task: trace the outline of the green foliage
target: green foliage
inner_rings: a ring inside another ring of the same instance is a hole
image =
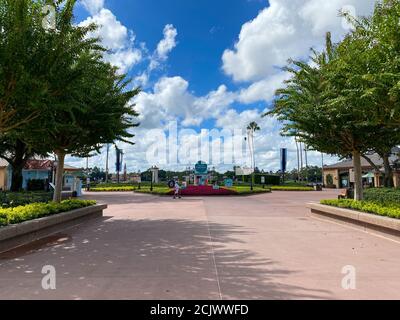
[[[284,123],[282,134],[297,137],[313,149],[342,157],[353,155],[355,171],[355,198],[362,199],[362,190],[359,157],[373,151],[377,153],[383,158],[389,154],[391,149],[400,143],[400,58],[400,37],[398,31],[398,23],[400,19],[400,1],[385,0],[377,2],[373,16],[359,19],[346,15],[355,27],[340,43],[333,45],[328,32],[325,51],[319,53],[314,50],[311,58],[312,64],[302,61],[292,61],[286,69],[292,76],[286,83],[285,87],[278,90],[273,108],[267,115],[274,116]],[[385,166],[385,181],[390,181],[390,166]]]
[[[50,61],[45,61],[49,56],[49,48],[46,43],[45,31],[42,27],[42,21],[43,17],[42,10],[45,0],[21,0],[17,1],[7,0],[0,0],[0,115],[0,133],[7,133],[31,121],[39,115],[40,110],[39,105],[44,103],[48,92],[48,87],[43,75],[47,73],[45,65],[49,70]]]
[[[168,195],[172,193],[173,192],[170,188],[166,187],[159,187],[157,186],[153,187],[153,191],[150,190],[150,187],[146,186],[147,187],[141,187],[141,189],[137,189],[133,192],[137,193],[141,193],[159,195]]]
[[[314,191],[314,188],[310,187],[300,186],[273,186],[270,188],[274,191]]]
[[[261,177],[265,177],[265,185],[279,185],[281,181],[280,176],[276,175],[264,174],[255,174],[254,176],[254,180],[255,184],[257,184],[261,185]],[[251,176],[245,176],[244,178],[244,182],[249,183],[250,183],[251,179]],[[239,175],[238,179],[241,181],[242,181],[241,177]]]
[[[59,203],[50,202],[48,203],[35,203],[23,206],[20,206],[13,208],[0,209],[0,226],[5,226],[11,224],[15,224],[30,220],[36,219],[81,208],[91,206],[96,204],[96,201],[86,200],[66,200]]]
[[[271,188],[265,188],[254,186],[252,191],[250,186],[235,186],[231,188],[225,188],[231,190],[232,190],[236,192],[240,195],[261,194],[259,193],[269,193],[271,192]]]
[[[366,189],[364,192],[364,199],[368,201],[378,202],[383,203],[395,203],[400,204],[400,189],[390,188],[372,188],[370,189]]]
[[[321,204],[343,208],[353,209],[364,212],[393,218],[400,219],[400,204],[396,203],[388,202],[390,203],[383,202],[363,201],[347,200],[343,199],[341,200],[322,200]]]
[[[16,193],[12,192],[0,192],[0,208],[2,207],[4,208],[20,206],[29,204],[34,203],[46,203],[51,201],[53,194],[50,192],[20,192]]]
[[[93,188],[90,188],[90,191],[95,192],[127,192],[136,190],[137,187],[131,186],[117,186],[103,187],[97,186]]]

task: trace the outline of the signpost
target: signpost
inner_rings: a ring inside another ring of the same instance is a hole
[[[123,155],[123,151],[116,146],[115,145],[116,151],[116,164],[117,180],[118,184],[120,181],[120,173],[122,169]]]
[[[285,182],[285,173],[287,169],[287,164],[288,152],[287,148],[281,148],[280,155],[281,168],[283,183]]]

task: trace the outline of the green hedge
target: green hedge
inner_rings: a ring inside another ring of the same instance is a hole
[[[400,203],[400,189],[390,188],[372,188],[370,189],[366,189],[364,192],[364,200],[369,201],[385,203]]]
[[[53,192],[0,192],[0,207],[4,208],[21,206],[33,203],[46,203],[51,201],[53,197]]]
[[[5,226],[11,224],[15,224],[30,220],[52,215],[77,209],[94,205],[96,204],[96,201],[88,200],[66,200],[59,203],[50,202],[48,203],[35,203],[17,207],[13,208],[6,208],[0,209],[0,226]]]
[[[114,187],[99,187],[91,188],[90,191],[95,192],[126,192],[133,191],[137,189],[137,187],[131,186],[118,186]]]
[[[273,186],[270,188],[274,191],[314,191],[314,188],[310,187],[296,186]]]
[[[232,190],[236,192],[240,195],[247,195],[261,193],[267,193],[271,192],[271,189],[266,187],[266,188],[259,187],[257,186],[253,187],[253,189],[252,191],[250,186],[233,186],[235,187],[227,188],[226,189]]]
[[[141,189],[136,189],[135,192],[136,193],[150,194],[159,195],[167,195],[171,193],[172,191],[173,190],[169,188],[164,186],[162,187],[157,186],[153,187],[153,191],[150,191],[150,187],[147,186],[145,187],[142,186]]]
[[[376,215],[385,216],[393,218],[400,219],[400,204],[398,203],[396,204],[391,202],[387,203],[367,201],[358,201],[346,199],[342,199],[340,200],[322,200],[321,204],[343,208],[353,209],[367,213],[376,214]]]

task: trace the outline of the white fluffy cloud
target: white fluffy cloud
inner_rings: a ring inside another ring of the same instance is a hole
[[[304,57],[308,54],[310,47],[317,47],[323,43],[324,35],[327,31],[331,31],[336,39],[349,30],[343,29],[342,20],[338,15],[339,10],[354,7],[357,15],[369,14],[372,10],[375,0],[331,0],[327,1],[315,0],[269,0],[270,6],[261,11],[255,19],[244,24],[242,28],[237,41],[233,49],[227,49],[223,55],[223,69],[227,75],[232,76],[235,81],[253,81],[262,80],[276,73],[278,67],[282,67],[286,62],[288,58],[299,58]]]
[[[176,45],[177,30],[175,29],[173,25],[169,24],[167,25],[166,25],[163,31],[164,37],[158,44],[157,49],[157,53],[158,57],[162,60],[166,60],[168,57],[168,55]]]
[[[136,107],[140,114],[140,120],[143,126],[150,128],[157,128],[166,121],[173,119],[180,119],[183,126],[199,126],[205,119],[212,118],[217,118],[229,105],[235,101],[236,94],[228,91],[227,87],[223,85],[216,90],[211,92],[204,96],[196,96],[189,91],[189,83],[181,77],[177,76],[175,77],[163,77],[155,84],[152,92],[143,92],[135,99]]]
[[[93,15],[97,14],[104,6],[104,0],[81,0],[81,2],[88,12]]]
[[[163,30],[163,39],[158,43],[157,47],[154,51],[149,57],[149,63],[147,69],[137,76],[135,78],[135,85],[144,87],[147,86],[149,80],[153,71],[156,69],[160,69],[167,60],[170,53],[177,45],[176,38],[178,34],[177,29],[171,24],[167,24]]]
[[[126,28],[115,16],[109,9],[102,8],[94,15],[81,22],[81,25],[87,25],[91,23],[96,23],[99,27],[96,31],[91,34],[91,36],[100,38],[103,45],[111,51],[104,55],[106,60],[119,68],[121,73],[124,73],[128,71],[135,65],[140,62],[142,58],[142,54],[141,50],[135,47],[135,37],[134,33]]]
[[[262,100],[267,102],[272,100],[274,96],[276,90],[282,86],[285,80],[289,79],[290,75],[286,72],[280,72],[264,79],[253,83],[247,88],[240,91],[239,100],[241,102],[247,104],[255,102]]]

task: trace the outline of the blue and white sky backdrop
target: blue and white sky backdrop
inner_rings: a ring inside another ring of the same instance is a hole
[[[132,85],[142,87],[143,91],[135,100],[141,126],[135,130],[135,145],[118,144],[125,152],[125,159],[129,171],[144,170],[155,164],[146,162],[146,153],[153,142],[145,133],[152,129],[166,129],[167,120],[177,120],[179,129],[193,129],[200,134],[201,129],[245,129],[248,123],[255,120],[262,129],[255,137],[257,167],[267,170],[279,170],[279,149],[286,146],[289,150],[289,169],[297,166],[295,142],[291,139],[281,137],[279,133],[280,125],[275,119],[261,117],[262,113],[270,106],[276,89],[280,87],[287,76],[281,69],[289,58],[307,59],[311,47],[322,48],[326,31],[331,31],[335,40],[340,40],[349,28],[338,15],[340,9],[349,10],[357,15],[368,15],[372,13],[375,0],[154,0],[81,0],[76,8],[76,23],[96,22],[100,27],[96,33],[110,52],[105,58],[125,72],[133,79]],[[102,154],[89,159],[89,166],[105,167],[105,149]],[[321,165],[321,154],[313,152],[309,154],[309,164]],[[86,159],[69,158],[68,163],[82,168],[86,165]],[[115,155],[113,147],[110,156],[110,171],[114,170]],[[196,137],[188,135],[187,139],[197,144]],[[219,170],[230,169],[232,166],[220,166]],[[166,168],[177,168],[176,165],[161,165]],[[242,159],[238,165],[245,165],[246,159]],[[188,164],[181,164],[178,168],[185,168]],[[337,159],[327,158],[328,163]]]

